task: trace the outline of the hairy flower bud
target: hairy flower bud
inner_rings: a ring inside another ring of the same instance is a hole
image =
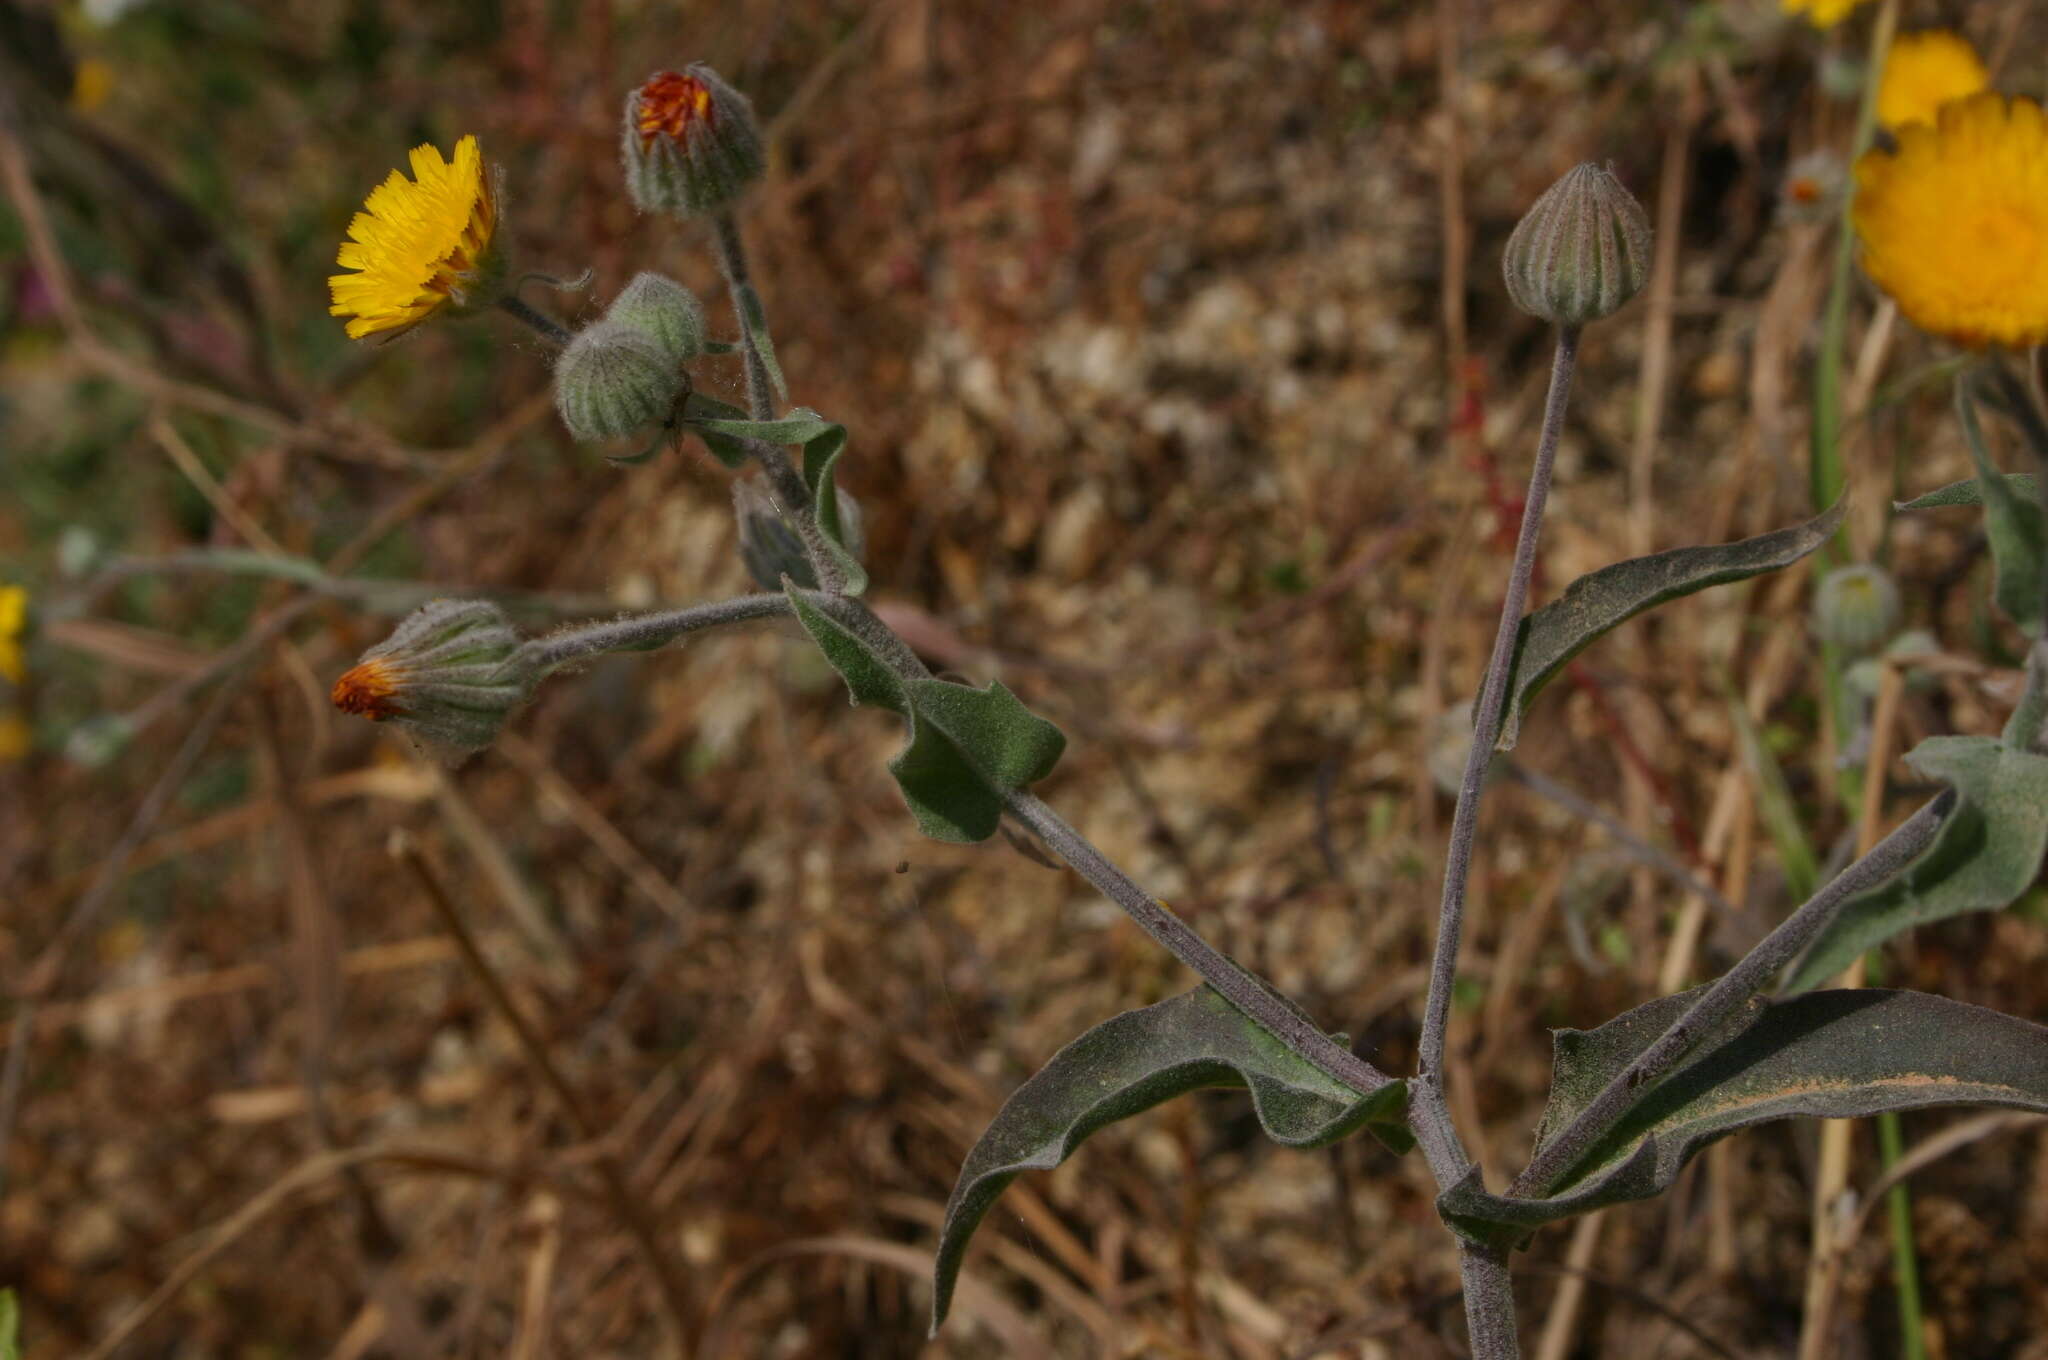
[[[764,169],[759,131],[749,101],[706,66],[694,63],[682,72],[659,71],[626,98],[621,152],[630,195],[642,211],[664,211],[680,216],[707,214],[727,206]]]
[[[1887,573],[1873,565],[1863,564],[1840,567],[1823,578],[1816,591],[1814,603],[1814,626],[1821,639],[1856,654],[1869,651],[1885,640],[1898,625],[1900,614],[1899,592]]]
[[[1562,327],[1578,327],[1615,313],[1641,289],[1648,274],[1651,231],[1644,209],[1609,170],[1587,162],[1567,173],[1537,200],[1511,234],[1504,256],[1504,276],[1510,296],[1520,309]]]
[[[491,745],[510,713],[526,701],[538,677],[522,659],[522,640],[499,607],[486,601],[441,599],[428,602],[402,621],[390,637],[364,653],[356,666],[342,675],[331,689],[331,702],[343,712],[399,724],[432,748],[459,757]]]
[[[701,354],[706,336],[706,316],[702,304],[690,290],[664,275],[648,271],[638,274],[612,301],[604,320],[630,328],[651,338],[674,365]]]
[[[665,419],[681,389],[681,371],[659,341],[637,328],[607,319],[597,322],[576,335],[558,356],[555,367],[555,395],[558,412],[574,438],[588,442],[623,436]]]

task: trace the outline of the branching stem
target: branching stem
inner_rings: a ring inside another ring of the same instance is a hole
[[[553,319],[510,293],[499,298],[496,305],[503,311],[526,325],[558,348],[567,346],[573,337],[571,331]]]
[[[1849,898],[1894,876],[1932,844],[1954,801],[1954,793],[1945,792],[1923,806],[1861,858],[1823,887],[1714,984],[1642,1054],[1617,1073],[1563,1130],[1547,1141],[1509,1188],[1510,1196],[1545,1195],[1612,1127],[1643,1087],[1666,1074],[1704,1041],[1718,1034],[1724,1021],[1765,987],[1780,970],[1794,961],[1834,918]]]
[[[1139,927],[1241,1011],[1327,1075],[1366,1095],[1391,1083],[1389,1077],[1333,1040],[1246,970],[1211,945],[1129,877],[1036,796],[1020,790],[1004,793],[1005,806],[1014,818],[1035,833],[1086,880],[1123,909]]]

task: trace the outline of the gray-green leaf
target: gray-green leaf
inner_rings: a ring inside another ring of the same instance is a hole
[[[1810,990],[1840,972],[1861,953],[1913,927],[1968,912],[1996,910],[2011,904],[2031,885],[2048,850],[2048,757],[2008,747],[1990,737],[1944,736],[1926,739],[1904,758],[1921,775],[1953,785],[1960,797],[1931,846],[1898,876],[1847,902],[1792,970],[1784,989],[1789,992]]]
[[[1984,504],[1982,485],[1975,477],[1944,486],[1908,501],[1892,503],[1894,510],[1903,511],[1950,507],[1976,507]],[[2035,503],[2037,497],[2035,477],[2030,474],[2003,474],[2002,479],[2013,495],[2023,502]]]
[[[1973,399],[1963,387],[1958,389],[1957,408],[1977,475],[1977,485],[1994,566],[1994,598],[2000,609],[2030,634],[2040,628],[2042,615],[2042,565],[2047,546],[2040,504],[2032,498],[2021,499],[2009,478],[1999,472],[1989,459]]]
[[[1368,1126],[1393,1147],[1407,1147],[1404,1082],[1394,1082],[1367,1096],[1352,1090],[1301,1059],[1205,985],[1172,999],[1114,1017],[1072,1041],[1011,1095],[969,1154],[950,1197],[936,1255],[932,1330],[935,1334],[946,1313],[968,1241],[1005,1186],[1023,1171],[1056,1168],[1090,1133],[1186,1092],[1209,1087],[1249,1088],[1260,1124],[1271,1138],[1289,1147],[1319,1147]]]
[[[847,683],[855,703],[881,706],[906,717],[911,740],[889,766],[922,832],[938,840],[966,843],[987,839],[999,826],[1005,792],[1020,789],[1048,775],[1064,750],[1065,737],[1057,727],[1032,713],[999,681],[984,690],[931,678],[900,678],[868,644],[793,589],[788,592],[797,617]]]
[[[1783,1001],[1752,1000],[1739,1031],[1648,1088],[1621,1120],[1544,1198],[1512,1199],[1487,1193],[1475,1175],[1439,1196],[1439,1212],[1459,1232],[1484,1242],[1519,1245],[1539,1225],[1603,1206],[1651,1196],[1666,1190],[1690,1156],[1722,1136],[1753,1124],[1794,1116],[1841,1118],[1941,1105],[1989,1105],[2048,1111],[2048,1028],[1958,1001],[1917,992],[1862,989],[1813,992]],[[1555,1035],[1552,1092],[1538,1135],[1539,1148],[1688,1008],[1698,991],[1655,1000],[1590,1031],[1562,1030]]]
[[[1844,500],[1819,516],[1800,525],[1725,545],[1683,548],[1619,562],[1578,578],[1558,599],[1531,614],[1521,623],[1507,704],[1496,749],[1511,750],[1518,740],[1521,718],[1532,699],[1563,666],[1593,641],[1632,617],[1665,602],[1718,585],[1735,582],[1788,566],[1820,548],[1834,533],[1847,509]]]

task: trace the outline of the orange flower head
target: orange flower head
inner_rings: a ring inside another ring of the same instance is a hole
[[[706,66],[696,63],[681,71],[659,71],[627,96],[623,118],[622,159],[629,191],[638,208],[686,217],[723,211],[762,172],[764,163],[759,131],[749,101]]]
[[[389,638],[368,651],[332,686],[330,701],[343,712],[377,721],[395,721],[431,749],[459,758],[491,744],[511,712],[526,701],[538,676],[522,648],[522,640],[496,605],[484,601],[432,600],[402,621]]]
[[[335,708],[346,714],[366,717],[373,721],[384,721],[399,716],[402,712],[397,699],[398,679],[391,663],[382,657],[360,663],[339,677],[330,691],[330,699]]]

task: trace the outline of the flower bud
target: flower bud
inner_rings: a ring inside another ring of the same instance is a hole
[[[1869,652],[1889,636],[1901,618],[1898,590],[1886,572],[1873,565],[1863,564],[1840,567],[1823,578],[1816,591],[1814,605],[1814,628],[1821,639],[1853,653]]]
[[[682,72],[666,71],[655,74],[625,100],[622,153],[628,189],[641,211],[664,211],[680,216],[707,214],[727,206],[764,169],[760,137],[750,102],[706,66],[694,63]]]
[[[817,589],[816,577],[801,537],[783,521],[771,500],[752,479],[737,479],[733,484],[734,509],[739,529],[739,551],[751,577],[763,590],[780,591],[784,575],[800,588]],[[845,489],[835,487],[844,546],[857,562],[864,556],[863,516],[857,501]]]
[[[364,653],[357,664],[336,681],[329,696],[336,709],[378,721],[395,721],[430,747],[459,758],[491,744],[511,712],[526,701],[538,677],[522,659],[521,638],[499,607],[486,601],[441,599],[428,602],[402,621],[390,637]]]
[[[1510,297],[1521,310],[1563,327],[1577,327],[1613,314],[1640,290],[1648,274],[1651,231],[1644,209],[1609,170],[1587,162],[1567,173],[1537,200],[1511,234],[1504,256],[1504,275]]]
[[[673,365],[695,357],[702,352],[706,333],[706,319],[703,305],[691,291],[668,277],[649,271],[638,274],[614,299],[605,315],[605,321],[635,330],[653,340]]]
[[[665,419],[681,389],[681,371],[656,339],[629,325],[603,319],[577,334],[561,352],[555,367],[555,395],[558,412],[572,435],[580,441],[595,441],[623,436]]]

